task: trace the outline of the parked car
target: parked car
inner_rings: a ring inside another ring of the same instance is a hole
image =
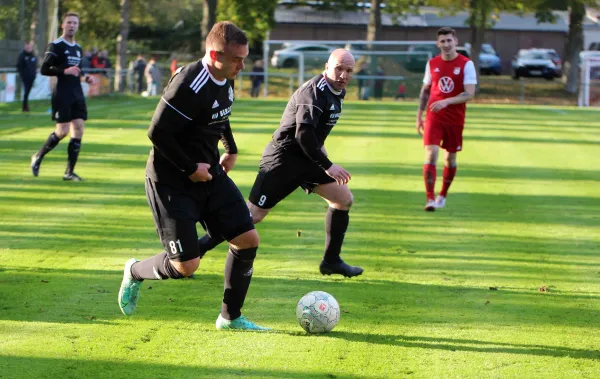
[[[592,42],[588,47],[587,51],[600,51],[600,42]]]
[[[479,55],[480,71],[480,75],[493,74],[497,75],[501,74],[502,69],[501,64],[501,59],[490,44],[483,44]],[[410,55],[405,65],[406,69],[412,72],[419,72],[423,71],[428,60],[427,55],[423,54],[417,55]],[[441,51],[434,45],[411,45],[408,51],[431,53],[431,57],[438,55]],[[469,58],[471,57],[471,46],[467,44],[464,46],[457,46],[457,52]]]
[[[518,79],[521,77],[542,77],[548,80],[552,80],[562,75],[560,58],[554,49],[521,49],[516,56],[512,59],[513,78]]]
[[[308,66],[317,66],[325,64],[330,54],[335,48],[326,45],[312,44],[295,44],[284,46],[284,49],[276,50],[271,60],[271,65],[277,67],[282,68],[297,67],[299,62],[299,57],[302,53],[304,56],[304,64]]]
[[[482,44],[481,49],[479,56],[479,70],[481,75],[500,75],[502,72],[502,67],[501,60],[497,53],[491,44]]]

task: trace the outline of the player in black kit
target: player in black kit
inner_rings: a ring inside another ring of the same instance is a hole
[[[38,176],[41,163],[45,155],[57,146],[59,142],[71,131],[71,139],[68,146],[68,161],[63,180],[82,181],[83,179],[73,172],[81,147],[81,142],[84,130],[84,122],[87,118],[87,110],[80,79],[83,75],[81,69],[82,47],[73,41],[79,26],[79,17],[77,13],[69,12],[63,16],[62,28],[63,32],[61,37],[49,44],[40,70],[42,75],[51,76],[57,76],[57,83],[52,95],[52,120],[56,122],[56,129],[50,135],[37,153],[31,157],[31,169],[34,176]],[[94,83],[94,78],[86,75],[85,79],[90,85]]]
[[[254,224],[262,221],[272,208],[300,186],[308,193],[314,192],[323,198],[329,205],[325,221],[326,237],[324,257],[320,265],[320,272],[324,275],[339,274],[349,278],[362,274],[363,268],[346,264],[340,257],[341,249],[349,221],[349,210],[353,201],[353,196],[347,185],[351,177],[345,169],[329,160],[324,147],[325,140],[341,115],[345,89],[352,76],[355,62],[351,53],[343,49],[336,49],[330,56],[324,73],[316,76],[307,82],[294,93],[287,105],[278,128],[264,151],[257,176],[250,194],[248,205]],[[205,252],[213,248],[222,241],[209,233],[198,241],[201,251]]]
[[[234,98],[231,82],[244,67],[244,60],[248,54],[248,41],[244,32],[230,22],[218,22],[212,29],[206,39],[206,53],[203,59],[179,68],[170,80],[155,111],[148,134],[153,144],[146,168],[146,193],[158,233],[166,251],[143,261],[132,259],[125,263],[124,276],[118,298],[121,311],[128,316],[134,312],[138,300],[141,282],[145,280],[178,279],[191,276],[198,267],[202,256],[198,247],[196,226],[199,222],[207,232],[229,241],[230,245],[225,267],[225,286],[221,312],[216,323],[217,329],[233,329],[263,331],[268,329],[255,324],[240,314],[251,280],[259,239],[243,197],[227,173],[234,166],[237,156],[237,149],[230,126],[229,117]],[[219,159],[218,140],[223,142],[226,151]]]

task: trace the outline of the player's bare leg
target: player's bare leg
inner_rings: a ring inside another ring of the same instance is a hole
[[[37,177],[39,174],[40,166],[45,155],[57,146],[60,141],[68,134],[69,130],[69,123],[57,123],[54,131],[50,134],[48,138],[40,150],[31,157],[31,162],[30,166],[32,171],[32,174]]]
[[[439,146],[433,145],[425,145],[425,159],[423,171],[426,193],[427,198],[425,208],[424,206],[425,211],[433,212],[436,208],[435,201],[435,194],[436,168],[436,164],[438,159],[439,151]]]
[[[78,158],[81,147],[81,142],[84,131],[84,119],[75,119],[70,123],[71,138],[68,147],[68,161],[63,180],[76,181],[83,181],[83,179],[74,173],[74,168]]]
[[[261,208],[257,206],[249,201],[246,203],[251,214],[253,221],[254,224],[257,224],[261,222],[271,210],[273,208],[265,209]]]
[[[347,265],[340,257],[343,242],[349,221],[349,211],[353,201],[353,196],[346,184],[339,185],[336,181],[333,183],[323,184],[315,187],[314,192],[323,198],[329,205],[326,217],[325,227],[326,231],[326,237],[324,257],[320,265],[320,272],[324,275],[339,274],[347,277],[351,277],[360,275],[364,272],[361,267]]]
[[[453,180],[455,176],[457,168],[456,158],[458,153],[445,151],[444,157],[445,164],[444,162],[443,181],[443,185],[441,190],[435,201],[435,208],[444,208],[446,204],[446,200],[448,191]]]

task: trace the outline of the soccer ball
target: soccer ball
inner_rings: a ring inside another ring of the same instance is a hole
[[[307,294],[300,299],[297,305],[296,312],[297,319],[301,327],[308,333],[323,333],[331,331],[338,323],[340,318],[340,310],[337,300],[331,295],[322,291],[314,291]]]

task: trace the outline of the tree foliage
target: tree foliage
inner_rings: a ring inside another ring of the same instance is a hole
[[[277,0],[221,0],[218,7],[218,20],[229,20],[233,22],[247,33],[248,37],[251,42],[260,42],[264,39],[268,31],[272,29],[275,25],[275,9],[277,5]]]

